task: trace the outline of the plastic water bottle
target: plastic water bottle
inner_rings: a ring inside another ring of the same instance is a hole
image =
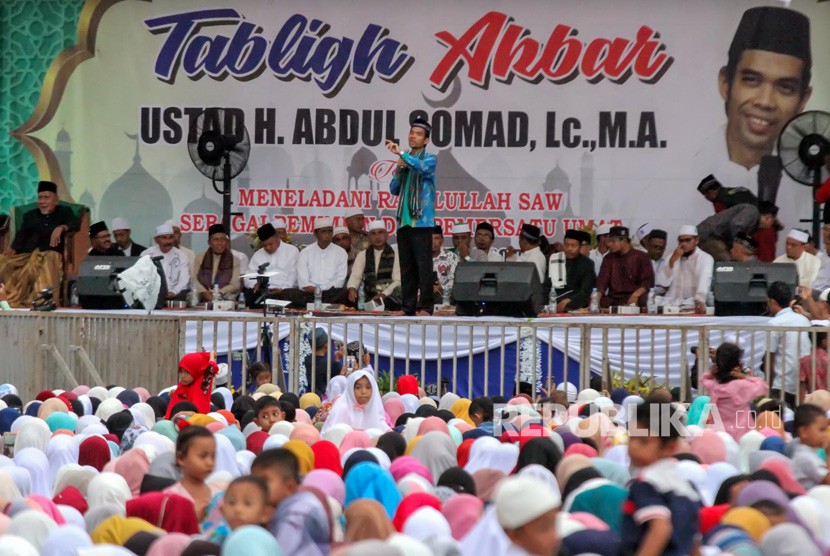
[[[365,310],[365,302],[366,300],[364,284],[362,282],[359,287],[358,291],[357,310]]]
[[[555,291],[552,287],[549,294],[548,312],[553,313],[557,312],[556,311],[556,295]]]
[[[218,283],[214,283],[212,291],[212,296],[214,304],[214,306],[216,302],[221,300],[221,295]]]
[[[442,302],[444,306],[450,306],[451,302],[451,288],[449,287],[444,287],[442,291]]]
[[[596,288],[594,288],[591,294],[590,299],[589,311],[592,313],[598,313],[600,309],[599,308],[599,294]]]
[[[709,307],[713,307],[715,306],[715,302],[714,293],[710,290],[707,295],[706,302],[706,306]]]
[[[647,299],[647,313],[652,314],[656,314],[658,311],[655,296],[655,292],[653,287],[649,291]]]
[[[314,310],[322,310],[322,291],[320,287],[316,285],[314,292]]]

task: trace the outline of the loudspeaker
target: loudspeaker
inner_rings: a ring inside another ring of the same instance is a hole
[[[113,282],[115,275],[133,266],[140,257],[87,257],[81,261],[80,270],[76,285],[80,304],[83,309],[125,309],[125,302],[122,295],[114,289]]]
[[[456,268],[453,289],[453,296],[456,307],[456,314],[460,316],[475,316],[490,315],[524,317],[536,317],[542,306],[542,289],[536,265],[529,262],[461,262]]]
[[[763,315],[768,312],[767,301],[767,291],[772,282],[781,281],[789,285],[794,291],[798,283],[798,274],[795,264],[744,262],[726,261],[728,262],[715,262],[712,285],[715,302],[715,314],[719,316],[754,315]]]

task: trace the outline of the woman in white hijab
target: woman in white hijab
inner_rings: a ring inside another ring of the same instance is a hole
[[[7,470],[12,468],[0,468],[0,499],[10,502],[22,499],[23,495],[18,488],[11,474],[7,473]]]
[[[79,446],[73,437],[63,434],[52,437],[49,441],[45,452],[49,462],[49,482],[50,486],[54,484],[55,479],[60,469],[65,465],[78,463],[79,451]]]
[[[79,549],[93,546],[92,540],[84,529],[69,525],[58,527],[50,532],[41,546],[41,556],[63,556],[69,554],[77,554]]]
[[[27,540],[39,551],[50,532],[58,527],[54,521],[44,513],[33,510],[28,510],[17,514],[12,518],[6,531],[6,534],[20,536]]]
[[[109,398],[101,402],[94,415],[103,421],[107,421],[111,416],[125,409],[124,404],[116,398]]]
[[[233,479],[240,476],[239,467],[236,460],[236,452],[229,438],[220,434],[213,434],[216,443],[215,464],[214,472],[219,471],[229,472]]]
[[[49,462],[45,454],[41,451],[34,448],[25,448],[15,454],[14,460],[16,466],[26,469],[29,473],[31,478],[31,494],[39,494],[47,497],[51,497],[51,484],[49,480]]]
[[[464,470],[471,474],[482,469],[493,469],[501,471],[509,475],[517,464],[519,453],[519,448],[515,445],[511,443],[502,443],[493,437],[482,437],[475,440],[471,447],[469,460],[464,468]]]
[[[52,496],[55,496],[68,486],[72,486],[79,490],[82,495],[86,497],[88,493],[88,487],[92,480],[98,475],[98,471],[94,468],[90,466],[82,466],[75,464],[69,464],[60,469],[55,479]]]
[[[90,482],[88,489],[88,496],[87,498],[90,509],[100,505],[113,504],[121,507],[125,507],[127,502],[132,496],[128,483],[122,476],[115,473],[107,472],[102,472]]]
[[[334,403],[322,429],[324,435],[329,429],[338,424],[347,424],[355,430],[364,430],[374,428],[384,431],[388,431],[389,427],[386,422],[382,401],[376,381],[372,373],[364,370],[354,371],[348,378],[345,392]],[[372,394],[363,404],[359,404],[355,396],[355,384],[362,379],[368,381]]]
[[[348,382],[345,376],[340,375],[332,377],[327,386],[325,394],[326,401],[332,402],[336,398],[340,397],[345,390]]]
[[[435,483],[437,483],[443,472],[452,467],[457,466],[456,446],[451,437],[443,432],[437,431],[432,431],[425,434],[420,440],[412,451],[411,456],[419,460],[422,464],[428,468]]]
[[[451,392],[448,392],[442,396],[439,401],[438,408],[440,410],[450,410],[453,404],[461,398],[459,396]]]
[[[17,434],[15,442],[15,451],[27,448],[34,448],[44,453],[51,436],[51,432],[44,420],[42,425],[36,422],[29,423],[23,426]]]
[[[108,390],[105,387],[97,386],[90,389],[86,394],[90,397],[94,397],[98,399],[102,402],[110,397]]]

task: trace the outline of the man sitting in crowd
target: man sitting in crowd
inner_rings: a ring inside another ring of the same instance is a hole
[[[544,283],[547,277],[547,261],[540,247],[542,241],[542,237],[540,228],[534,225],[528,224],[523,224],[519,236],[519,252],[510,245],[507,249],[507,255],[506,260],[513,262],[532,262],[536,265],[539,277],[541,283]]]
[[[351,276],[353,265],[358,252],[352,250],[352,237],[347,227],[343,226],[339,226],[333,228],[333,236],[332,243],[340,247],[346,251],[348,255],[348,267],[347,276]]]
[[[166,281],[168,300],[174,300],[185,301],[191,286],[190,264],[186,255],[179,249],[175,245],[174,229],[169,222],[156,227],[154,238],[156,245],[149,248],[143,252],[140,256],[162,257],[161,264]]]
[[[299,290],[295,293],[293,301],[294,307],[305,308],[307,303],[313,302],[315,289],[319,287],[322,293],[322,302],[327,303],[346,303],[348,299],[345,283],[348,264],[348,255],[343,249],[332,243],[333,229],[332,219],[328,217],[316,217],[314,235],[317,241],[301,251],[298,258],[297,269],[298,284]]]
[[[181,228],[178,222],[169,219],[166,223],[172,226],[174,238],[174,247],[181,251],[187,258],[191,267],[193,266],[196,256],[195,252],[187,247],[181,244],[182,233]]]
[[[794,229],[789,232],[786,240],[785,247],[786,253],[776,258],[773,263],[788,263],[795,264],[798,272],[799,285],[810,287],[812,286],[817,276],[821,266],[821,262],[818,257],[805,251],[805,246],[809,238],[808,234],[799,230]]]
[[[683,225],[678,232],[678,246],[672,254],[667,264],[662,267],[661,274],[657,279],[658,283],[668,286],[668,290],[665,295],[667,304],[678,306],[685,309],[694,308],[695,312],[701,314],[706,313],[706,301],[711,288],[714,264],[712,256],[698,248],[698,232],[696,227],[692,225]]]
[[[401,309],[400,296],[400,287],[401,279],[398,253],[388,243],[388,233],[382,220],[375,220],[369,224],[368,229],[370,248],[358,253],[348,283],[348,296],[350,304],[354,304],[358,301],[359,287],[362,282],[366,300],[382,301],[386,309],[394,311]]]
[[[648,292],[654,285],[654,276],[652,264],[648,256],[643,252],[635,250],[631,246],[628,228],[621,226],[615,226],[610,229],[608,240],[609,253],[604,259],[597,280],[597,289],[600,296],[600,303],[602,307],[633,305],[646,306]]]
[[[351,245],[354,252],[349,258],[353,261],[359,251],[367,249],[369,245],[369,239],[367,234],[364,229],[365,225],[365,216],[361,208],[353,208],[346,211],[345,218],[345,223],[351,237]]]
[[[261,247],[251,257],[246,274],[256,274],[261,266],[268,264],[262,271],[278,273],[268,278],[261,279],[251,278],[245,278],[245,288],[246,305],[254,308],[255,301],[264,293],[260,289],[262,283],[267,290],[267,297],[277,299],[292,300],[282,295],[284,291],[296,290],[297,284],[297,263],[299,256],[299,250],[294,246],[283,241],[275,226],[267,222],[256,231]]]
[[[492,247],[495,239],[495,232],[493,226],[487,222],[479,222],[476,227],[474,239],[475,246],[470,249],[470,256],[473,261],[486,262],[499,262],[503,261],[503,257],[499,251]]]
[[[755,256],[757,249],[757,244],[751,236],[741,232],[736,235],[730,250],[730,254],[733,260],[739,262],[752,262],[757,260]]]
[[[210,226],[208,234],[209,238],[207,251],[197,256],[192,270],[196,279],[195,287],[201,301],[211,302],[223,300],[235,300],[239,293],[240,277],[240,261],[230,253],[230,240],[223,224],[215,224]],[[214,299],[213,286],[218,286],[220,299]]]
[[[22,223],[11,245],[0,257],[0,276],[5,278],[7,301],[13,307],[27,307],[43,288],[58,288],[60,281],[64,243],[64,234],[71,230],[77,230],[80,223],[70,208],[60,205],[56,184],[48,181],[41,181],[38,185],[37,208],[24,213]]]
[[[764,370],[773,378],[770,394],[773,399],[780,398],[783,386],[785,400],[791,407],[795,406],[800,376],[800,359],[810,354],[810,340],[807,331],[811,324],[806,317],[795,312],[791,307],[793,299],[793,292],[790,286],[783,282],[778,281],[771,284],[767,291],[769,311],[774,317],[767,322],[767,327],[803,327],[805,331],[794,331],[774,332],[769,335],[767,341],[767,351],[770,355],[763,360],[769,361],[772,368]]]
[[[590,235],[584,231],[571,229],[565,233],[564,246],[566,282],[564,286],[556,289],[557,304],[556,311],[560,313],[584,308],[589,305],[591,294],[596,282],[596,277],[592,261],[580,253],[580,248],[583,242],[590,242]],[[551,265],[555,264],[551,258]],[[551,276],[555,273],[551,269]]]
[[[821,291],[830,287],[830,207],[826,207],[823,213],[824,222],[822,228],[822,236],[823,248],[818,252],[817,256],[820,262],[820,267],[816,277],[811,288]]]
[[[453,247],[448,250],[457,255],[458,259],[463,261],[470,260],[471,246],[471,231],[469,225],[463,222],[457,222],[452,224],[452,228],[451,230]]]
[[[455,270],[459,260],[457,255],[449,250],[443,248],[443,230],[440,225],[436,225],[433,230],[432,243],[433,271],[435,275],[434,288],[434,293],[438,296],[443,295],[445,291],[451,292],[453,286]]]
[[[612,226],[606,224],[598,225],[596,232],[597,242],[597,247],[591,250],[588,256],[594,264],[595,268],[595,272],[598,276],[604,258],[609,253],[608,240],[608,235]]]
[[[130,223],[124,218],[118,217],[113,219],[112,224],[112,230],[116,245],[127,257],[134,257],[141,256],[139,255],[148,248],[133,242],[131,236],[131,230]]]
[[[89,235],[91,247],[88,252],[88,256],[100,256],[105,257],[124,256],[124,252],[112,243],[111,235],[104,221],[100,221],[91,225],[89,229]]]

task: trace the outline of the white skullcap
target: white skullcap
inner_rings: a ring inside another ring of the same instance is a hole
[[[342,226],[338,226],[333,229],[333,237],[338,235],[343,234],[349,235],[349,231],[347,227]]]
[[[797,229],[793,229],[788,233],[787,238],[792,239],[799,242],[803,244],[807,243],[809,239],[809,234]]]
[[[130,230],[131,228],[129,223],[127,219],[121,217],[117,217],[112,220],[111,227],[113,231],[122,230]]]
[[[822,301],[826,302],[830,302],[830,288],[828,288],[823,290],[819,296],[819,300]]]
[[[459,222],[455,222],[452,226],[451,234],[471,233],[471,229],[467,223]]]
[[[565,392],[568,402],[572,403],[576,402],[578,393],[577,387],[571,383],[567,382],[563,382],[558,385],[556,389],[559,391]]]
[[[698,237],[698,232],[697,227],[693,225],[684,225],[679,228],[678,237],[683,236],[691,236]]]
[[[346,209],[345,216],[347,218],[354,216],[364,215],[363,210],[359,207],[351,207]]]
[[[168,222],[163,224],[156,227],[154,237],[158,237],[164,235],[173,235],[174,233],[173,226]]]
[[[274,216],[273,221],[272,225],[273,225],[275,229],[286,229],[287,227],[287,221],[284,217],[280,216]]]
[[[385,223],[380,219],[378,219],[373,221],[368,225],[367,230],[369,232],[377,230],[382,230],[386,231]]]
[[[653,229],[652,224],[646,223],[639,227],[636,231],[636,235],[638,240],[642,241],[648,234],[650,234]]]
[[[602,235],[606,235],[610,233],[611,227],[609,224],[602,224],[597,227],[596,236]]]
[[[333,227],[333,219],[330,217],[316,217],[314,227],[315,231],[322,228]]]
[[[525,525],[549,511],[558,508],[561,503],[561,498],[543,481],[534,477],[526,475],[516,475],[503,479],[496,488],[494,498],[498,522],[504,529],[515,529]]]

